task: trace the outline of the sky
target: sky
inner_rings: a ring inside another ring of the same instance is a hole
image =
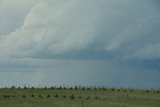
[[[160,88],[160,19],[160,4],[159,0],[0,0],[0,87],[8,87],[13,85],[18,86],[53,86],[57,85],[68,86],[82,85],[87,86],[124,87],[143,88]]]

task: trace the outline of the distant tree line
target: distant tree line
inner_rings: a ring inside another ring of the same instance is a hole
[[[160,89],[145,89],[129,88],[115,88],[111,87],[113,88],[107,87],[103,87],[89,86],[91,87],[83,86],[76,86],[72,87],[60,86],[56,86],[46,87],[48,86],[40,87],[35,87],[31,86],[33,87],[28,86],[27,88],[27,86],[21,87],[11,86],[13,87],[9,87],[1,88],[2,89],[25,89],[23,90],[27,89],[31,89],[35,90],[33,89],[48,90],[80,90],[84,91],[82,90],[87,91],[87,90],[90,91],[96,91],[94,90],[103,91],[118,92],[138,92],[153,93],[160,93]]]

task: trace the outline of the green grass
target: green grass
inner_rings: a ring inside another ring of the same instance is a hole
[[[100,89],[94,90],[89,90],[85,89],[85,90],[80,89],[74,90],[76,89],[69,90],[71,89],[23,89],[19,89],[15,88],[13,89],[0,89],[0,107],[159,107],[160,105],[160,93],[159,93],[152,91],[146,92],[142,90],[138,91],[139,90],[132,90],[132,91],[121,89],[120,91],[114,90],[105,90],[105,91]]]

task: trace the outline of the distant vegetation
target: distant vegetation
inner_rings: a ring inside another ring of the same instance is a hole
[[[144,89],[124,88],[117,88],[97,87],[85,87],[81,86],[69,87],[61,87],[63,86],[55,87],[17,87],[13,86],[9,88],[1,88],[0,91],[0,107],[104,107],[108,106],[113,107],[120,107],[118,106],[125,107],[123,106],[130,107],[159,107],[160,103],[160,90],[158,89]]]

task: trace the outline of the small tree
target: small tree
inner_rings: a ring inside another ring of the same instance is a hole
[[[43,97],[40,93],[38,97],[42,99],[43,99]]]
[[[63,86],[63,90],[66,90],[68,88],[64,87]]]
[[[75,99],[75,97],[73,93],[71,96],[70,94],[70,99],[73,99],[71,100]]]
[[[31,97],[34,97],[33,93],[32,95],[31,93]]]
[[[50,98],[51,97],[49,93],[47,96],[47,98]]]
[[[74,90],[78,90],[78,87],[76,86],[75,85]]]
[[[15,89],[15,88],[14,84],[11,88],[11,89]]]
[[[26,85],[23,89],[27,89]]]
[[[98,99],[97,95],[96,97],[95,95],[95,99]]]
[[[64,95],[63,98],[66,98],[66,95]]]
[[[44,88],[46,91],[48,89],[46,85]]]
[[[35,89],[35,87],[31,87],[31,89]]]
[[[4,98],[10,98],[10,95],[4,95]]]
[[[85,87],[82,87],[82,90],[85,90]]]
[[[51,89],[54,90],[56,88],[52,86]]]
[[[121,91],[118,87],[117,91],[120,92]]]
[[[24,94],[23,93],[22,98],[26,98],[26,95]]]
[[[57,95],[56,93],[55,98],[58,98],[58,94]]]
[[[83,97],[80,96],[77,98],[81,99]]]
[[[70,86],[69,90],[73,90],[72,86],[71,88]]]

